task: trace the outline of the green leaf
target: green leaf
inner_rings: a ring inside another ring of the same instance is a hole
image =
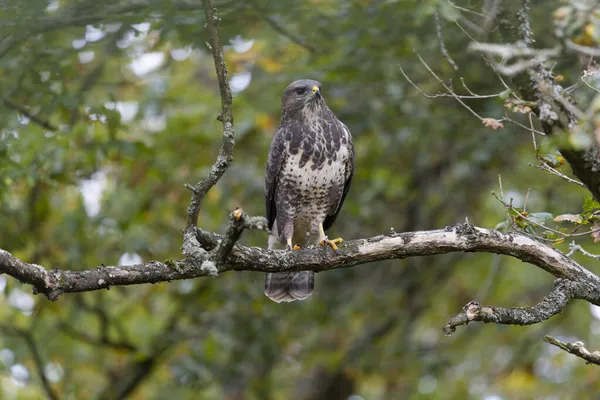
[[[593,213],[595,210],[600,209],[600,203],[597,202],[594,198],[590,196],[591,197],[586,198],[583,205],[583,212],[586,213]]]

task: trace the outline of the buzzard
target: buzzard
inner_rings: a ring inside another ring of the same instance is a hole
[[[290,84],[283,93],[280,125],[270,146],[265,178],[266,212],[271,233],[268,244],[269,250],[284,245],[291,250],[299,249],[298,243],[304,243],[306,236],[309,244],[329,245],[335,250],[342,239],[329,240],[325,233],[335,222],[350,187],[354,169],[354,153],[351,135],[347,127],[339,121],[328,107],[321,93],[321,83],[313,80],[298,80]],[[310,296],[314,287],[314,271],[301,271],[299,272],[267,273],[265,283],[265,295],[276,302],[302,300]]]

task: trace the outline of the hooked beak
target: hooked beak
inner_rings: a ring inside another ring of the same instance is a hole
[[[318,86],[313,86],[312,91],[314,96],[318,99],[322,98],[321,97],[321,93],[320,90]]]

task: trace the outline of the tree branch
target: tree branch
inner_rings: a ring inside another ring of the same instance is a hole
[[[590,302],[598,302],[600,299],[600,287],[583,282],[576,282],[564,279],[557,279],[554,288],[551,293],[544,298],[540,303],[532,307],[504,308],[482,306],[477,301],[473,300],[466,304],[461,313],[450,319],[443,330],[446,335],[450,335],[455,332],[457,326],[466,325],[472,321],[510,325],[529,325],[542,322],[559,313],[568,303],[573,298],[586,300]]]
[[[565,343],[553,337],[549,336],[545,336],[543,340],[548,343],[558,347],[574,355],[587,361],[588,364],[593,364],[600,365],[600,351],[595,351],[591,353],[584,347],[584,343],[579,341],[574,343]]]
[[[28,110],[24,105],[17,103],[6,97],[2,100],[5,106],[18,112],[28,118],[33,122],[51,131],[57,131],[57,128],[48,121],[42,118]]]
[[[216,261],[218,264],[222,264],[230,253],[233,247],[239,239],[244,229],[258,229],[268,231],[268,221],[263,217],[248,217],[246,213],[240,208],[236,208],[230,215],[230,224],[223,239],[220,242],[219,246],[216,251]]]
[[[128,342],[124,341],[114,341],[107,337],[96,338],[89,334],[84,331],[80,331],[74,328],[66,323],[60,323],[59,328],[74,339],[88,344],[94,346],[102,346],[114,349],[120,351],[137,351],[137,348],[132,344]]]
[[[52,388],[50,381],[47,378],[44,371],[44,364],[36,342],[33,337],[32,332],[14,327],[15,326],[0,325],[0,329],[8,333],[21,337],[25,342],[31,353],[36,370],[40,378],[42,386],[48,399],[53,400],[58,400],[59,398]]]
[[[41,266],[24,262],[5,251],[0,250],[0,271],[34,286],[34,292],[46,294],[50,300],[56,300],[61,293],[84,292],[118,286],[162,282],[208,276],[232,270],[245,271],[277,272],[311,270],[319,272],[331,269],[344,268],[381,260],[459,252],[484,252],[508,255],[537,266],[556,277],[585,283],[600,288],[600,278],[560,252],[539,241],[519,233],[504,233],[494,230],[480,228],[467,224],[460,224],[444,229],[390,234],[345,242],[336,252],[328,248],[309,248],[292,252],[285,250],[272,250],[235,244],[224,261],[215,267],[213,250],[218,248],[223,236],[199,229],[195,230],[195,241],[189,240],[188,252],[196,255],[183,260],[151,261],[144,264],[128,266],[103,266],[95,269],[80,271],[46,270]],[[591,302],[600,305],[600,299]]]
[[[576,116],[570,109],[571,102],[563,87],[557,83],[550,69],[541,62],[545,61],[540,58],[534,63],[514,75],[512,79],[516,89],[525,101],[538,101],[538,106],[534,110],[540,121],[544,130],[547,135],[562,135],[578,124]],[[540,52],[541,50],[531,50],[532,40],[532,33],[528,17],[529,1],[523,0],[520,8],[516,2],[503,2],[500,30],[507,42],[520,44],[510,46],[524,52]],[[571,167],[575,176],[586,186],[596,200],[600,202],[600,149],[595,144],[585,149],[577,149],[566,147],[561,148],[560,151]],[[515,26],[515,21],[519,22]]]
[[[209,37],[209,46],[212,52],[219,84],[222,107],[222,111],[218,118],[223,124],[223,142],[218,156],[210,171],[205,178],[193,186],[187,185],[185,186],[193,192],[188,211],[187,231],[196,227],[200,208],[205,195],[218,181],[228,168],[233,159],[233,152],[235,144],[235,135],[233,122],[232,103],[232,96],[230,87],[227,78],[227,68],[224,60],[223,49],[220,39],[218,25],[220,20],[212,6],[210,0],[202,0],[204,11],[206,18],[206,25]]]

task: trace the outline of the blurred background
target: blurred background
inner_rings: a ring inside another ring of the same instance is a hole
[[[535,305],[552,287],[553,277],[537,268],[506,256],[458,254],[388,261],[317,274],[315,294],[305,302],[273,304],[263,294],[264,273],[228,272],[216,277],[64,295],[56,303],[30,293],[32,288],[0,274],[0,399],[86,398],[181,399],[586,399],[600,391],[599,369],[542,342],[544,334],[585,342],[588,349],[600,349],[600,310],[578,301],[551,320],[528,328],[474,323],[446,338],[440,328],[471,299],[499,307]],[[180,248],[190,194],[183,185],[199,181],[214,162],[221,142],[220,99],[200,1],[30,0],[0,3],[0,246],[23,260],[50,268],[81,270],[99,266],[181,258]],[[471,40],[501,42],[493,15],[499,1],[485,0],[278,0],[213,1],[222,20],[220,26],[234,99],[237,146],[233,165],[205,199],[198,224],[203,228],[223,233],[229,212],[238,205],[251,215],[264,215],[264,168],[269,145],[278,125],[281,94],[289,82],[301,78],[319,79],[329,106],[353,132],[357,170],[351,190],[331,235],[354,239],[395,231],[435,229],[466,221],[490,229],[505,221],[505,208],[491,195],[501,173],[504,195],[522,207],[527,193],[527,211],[553,214],[578,213],[589,192],[528,165],[536,162],[530,131],[511,125],[495,130],[485,126],[452,98],[425,99],[401,74],[399,65],[424,92],[434,94],[444,89],[418,60],[417,53],[445,80],[451,79],[457,92],[468,95],[459,78],[475,93],[486,95],[506,91],[500,79],[479,54],[465,51]],[[588,1],[533,1],[531,15],[536,48],[554,47],[557,23],[579,44],[596,45],[600,24]],[[553,60],[554,72],[562,75],[565,87],[578,82],[589,60],[568,54]],[[500,119],[506,113],[503,96],[464,101],[480,115]],[[245,232],[241,243],[267,247],[265,232]],[[434,17],[437,11],[444,43],[458,70],[442,55]],[[584,105],[595,92],[582,88],[578,98]],[[580,241],[591,253],[600,251],[590,238]],[[589,270],[598,271],[597,261],[578,258]],[[536,139],[552,154],[555,149],[540,136]],[[526,115],[512,117],[528,126]]]

